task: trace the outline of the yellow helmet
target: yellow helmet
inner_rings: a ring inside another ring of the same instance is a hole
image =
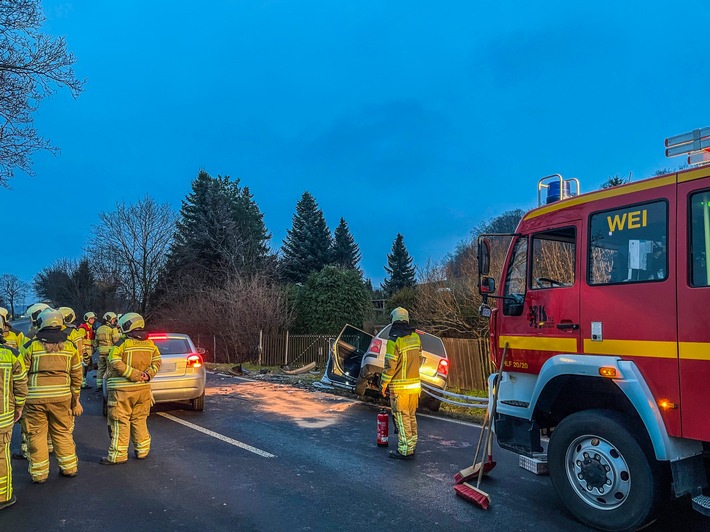
[[[0,313],[0,329],[3,328],[4,328],[6,322],[3,316]]]
[[[7,309],[3,307],[0,307],[0,315],[3,319],[6,324],[8,321],[8,315],[9,313]]]
[[[404,322],[409,323],[409,314],[407,310],[401,307],[397,307],[390,313],[391,323],[400,322]]]
[[[65,324],[69,324],[73,322],[76,318],[75,312],[69,307],[60,307],[58,310],[62,315]]]
[[[35,324],[40,313],[45,309],[49,308],[49,305],[42,303],[36,303],[28,307],[26,314],[29,316],[32,323]]]
[[[48,328],[61,328],[64,323],[64,319],[62,313],[58,310],[53,309],[48,307],[40,312],[36,320],[39,331],[40,330]]]
[[[139,313],[130,312],[123,315],[122,316],[118,323],[119,327],[123,333],[127,333],[133,330],[138,329],[142,329],[146,326],[143,318]]]
[[[94,312],[88,312],[84,314],[84,318],[83,316],[85,322],[88,322],[89,319],[94,318],[95,320],[96,316]]]
[[[117,319],[116,313],[108,311],[103,316],[103,320],[106,322],[110,322],[115,319]]]

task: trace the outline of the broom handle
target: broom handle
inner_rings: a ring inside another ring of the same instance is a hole
[[[483,443],[485,431],[489,421],[489,412],[487,408],[486,410],[482,426],[481,425],[481,430],[474,455],[473,465],[475,465],[478,461],[479,454],[479,450],[481,450],[481,444]],[[485,449],[481,451],[484,453]],[[483,460],[483,456],[481,460]]]
[[[506,341],[501,360],[501,364],[495,380],[493,394],[493,402],[490,409],[491,413],[487,429],[486,441],[484,449],[492,449],[492,443],[493,425],[498,396],[499,386],[502,376],[508,345]],[[480,486],[481,480],[483,476],[483,467],[480,467],[476,486],[477,490]]]

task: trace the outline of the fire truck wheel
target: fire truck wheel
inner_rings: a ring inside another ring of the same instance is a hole
[[[552,434],[548,449],[548,463],[551,480],[556,491],[569,510],[583,523],[602,530],[613,531],[635,530],[652,519],[660,498],[660,466],[653,456],[648,439],[643,436],[642,430],[628,417],[615,411],[603,410],[589,410],[570,415],[561,421]]]

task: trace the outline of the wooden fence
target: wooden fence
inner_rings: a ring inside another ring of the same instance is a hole
[[[292,335],[286,333],[277,335],[261,335],[261,347],[258,364],[265,366],[274,366],[291,365],[297,368],[314,361],[319,369],[324,370],[326,365],[329,347],[329,340],[334,338],[338,335]],[[489,359],[488,342],[484,340],[449,338],[442,338],[449,358],[449,370],[448,387],[466,390],[485,390],[487,386],[487,378],[495,370]]]

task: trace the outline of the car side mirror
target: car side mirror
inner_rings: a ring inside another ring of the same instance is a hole
[[[201,347],[197,347],[196,350],[197,353],[201,355],[203,355],[207,352],[206,351],[205,349]]]

